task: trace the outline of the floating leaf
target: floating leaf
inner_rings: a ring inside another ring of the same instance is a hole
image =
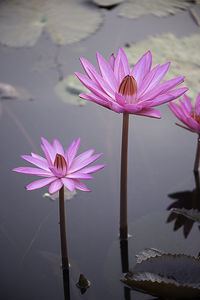
[[[4,99],[2,100],[9,99],[27,100],[31,100],[32,98],[30,94],[23,88],[17,88],[9,84],[4,83],[0,83],[0,99]]]
[[[48,32],[54,42],[61,44],[70,44],[85,38],[96,31],[102,21],[101,12],[93,7],[88,5],[86,6],[83,0],[47,0],[49,1],[41,0],[14,0],[12,1],[6,0],[0,2],[0,42],[6,45],[14,47],[33,46],[36,42],[44,29]],[[80,24],[80,20],[85,20]]]
[[[146,249],[140,252],[136,255],[137,261],[137,263],[141,263],[141,262],[153,257],[160,256],[163,254],[164,254],[163,251],[153,248],[146,248]]]
[[[63,102],[75,105],[84,105],[88,102],[79,97],[79,94],[82,93],[87,93],[88,91],[81,83],[77,78],[77,77],[73,75],[69,75],[69,76],[65,78],[61,81],[55,86],[55,91],[56,93],[60,98]]]
[[[175,37],[174,35],[169,33],[148,38],[148,39],[135,44],[130,45],[129,47],[125,48],[129,61],[134,64],[145,51],[151,50],[153,57],[153,63],[154,65],[166,63],[167,61],[171,61],[171,66],[168,73],[166,74],[165,79],[170,79],[177,76],[184,75],[186,76],[184,85],[189,87],[188,95],[195,101],[196,97],[199,92],[200,80],[200,57],[199,53],[200,45],[200,34],[195,34],[187,37],[179,38]]]
[[[136,264],[132,272],[127,273],[122,281],[134,289],[138,289],[151,295],[164,298],[165,299],[191,299],[200,296],[200,260],[194,257],[182,254],[168,254],[164,253],[158,255],[154,257],[150,256],[150,257]]]
[[[189,209],[191,210],[184,208],[176,208],[172,209],[172,212],[182,215],[188,218],[192,219],[192,220],[197,222],[200,223],[200,211],[196,209]]]
[[[75,196],[77,192],[74,189],[74,192],[70,192],[68,189],[64,188],[64,200],[70,200]],[[59,192],[58,192],[54,194],[45,193],[43,196],[44,197],[46,197],[54,201],[59,199]]]
[[[104,7],[106,8],[113,7],[125,1],[123,0],[94,0],[92,1],[100,7]]]
[[[127,0],[127,2],[123,5],[119,14],[121,16],[134,19],[147,14],[152,14],[158,17],[161,17],[166,16],[170,14],[175,14],[181,10],[186,9],[191,5],[191,1],[183,0],[147,0],[149,1],[143,0]]]

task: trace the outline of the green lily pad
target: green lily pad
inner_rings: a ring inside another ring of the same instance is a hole
[[[128,57],[130,64],[132,61],[132,67],[137,61],[146,51],[151,50],[153,59],[153,65],[162,64],[171,61],[171,66],[164,79],[165,80],[171,79],[171,78],[183,75],[187,77],[185,79],[184,86],[189,86],[188,96],[195,102],[197,95],[200,90],[200,78],[199,74],[200,70],[200,57],[199,53],[200,45],[200,35],[198,34],[191,35],[187,37],[179,38],[175,37],[173,34],[169,33],[167,34],[159,35],[150,37],[147,39],[135,44],[130,45],[124,49]]]
[[[143,259],[139,264],[138,262],[130,273],[129,271],[121,281],[125,283],[134,289],[138,289],[144,292],[157,297],[161,297],[164,299],[191,299],[200,296],[200,259],[184,254],[159,253],[155,256],[149,255],[148,259]]]
[[[76,105],[80,105],[81,106],[86,104],[88,102],[87,101],[80,98],[79,95],[81,93],[87,93],[88,91],[83,85],[77,78],[75,75],[69,75],[69,76],[65,78],[61,81],[59,81],[55,87],[55,91],[56,93],[63,102],[70,104]]]
[[[14,0],[12,1],[6,0],[0,2],[0,43],[13,47],[33,46],[36,42],[44,29],[47,31],[53,41],[62,45],[65,44],[70,44],[81,40],[96,31],[102,22],[102,16],[100,11],[91,6],[86,6],[83,0],[67,0],[69,1],[61,0],[28,0],[30,1],[22,0]],[[80,20],[85,20],[80,24]]]
[[[163,17],[171,14],[175,14],[181,10],[186,9],[191,5],[191,1],[183,0],[147,0],[149,1],[143,0],[128,0],[122,7],[119,14],[120,16],[129,18],[134,19],[135,19],[141,16],[149,14],[152,14],[158,17]]]

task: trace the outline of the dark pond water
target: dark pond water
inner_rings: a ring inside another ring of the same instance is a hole
[[[1,299],[30,299],[72,299],[103,300],[114,299],[149,299],[153,297],[126,288],[120,281],[122,271],[135,265],[135,255],[144,248],[151,247],[174,253],[183,253],[197,256],[200,250],[200,232],[197,224],[188,222],[187,218],[169,218],[171,213],[168,209],[170,205],[183,207],[189,205],[187,199],[181,202],[178,195],[172,194],[195,190],[195,179],[193,175],[193,165],[196,148],[196,136],[175,126],[175,118],[166,106],[159,107],[163,116],[161,120],[132,116],[130,118],[128,181],[129,231],[131,237],[128,241],[128,251],[121,257],[119,235],[119,188],[121,132],[122,116],[114,113],[92,103],[82,106],[69,105],[59,100],[53,89],[58,80],[58,72],[54,64],[56,48],[44,33],[35,47],[18,49],[0,46],[0,81],[26,88],[33,97],[33,101],[5,100],[0,102],[0,154],[1,198],[0,221],[0,287]],[[103,157],[99,159],[99,163],[105,163],[106,167],[94,176],[95,178],[88,184],[92,193],[77,192],[73,199],[66,201],[67,233],[70,262],[70,290],[64,293],[60,254],[60,240],[58,218],[58,202],[42,196],[48,189],[36,190],[28,193],[23,187],[35,178],[10,172],[12,168],[25,165],[19,156],[34,151],[41,154],[40,143],[41,135],[51,141],[56,137],[67,147],[74,138],[82,137],[81,152],[94,147],[97,152],[104,152]],[[96,50],[107,56],[125,43],[145,39],[149,34],[171,32],[181,36],[200,31],[187,11],[161,19],[151,16],[142,17],[137,20],[128,20],[116,17],[117,9],[105,11],[104,23],[98,32],[85,40],[70,46],[63,46],[59,57],[65,77],[75,71],[82,71],[78,57],[85,56],[94,63]],[[75,285],[81,272],[91,281],[91,286],[83,296]],[[199,206],[197,198],[195,205]]]

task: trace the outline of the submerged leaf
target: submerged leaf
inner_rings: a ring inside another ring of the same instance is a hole
[[[108,7],[113,7],[125,1],[123,0],[93,0],[94,3],[101,7],[110,8]]]
[[[32,98],[30,94],[23,88],[17,88],[9,84],[4,83],[0,83],[0,99],[10,99],[27,100],[31,100]]]
[[[143,0],[128,0],[122,7],[122,8],[119,14],[121,16],[134,19],[147,14],[152,14],[156,16],[161,17],[166,16],[170,14],[175,14],[181,10],[186,9],[191,5],[190,2],[192,1],[184,0],[147,0],[149,1]]]
[[[190,88],[187,93],[191,98],[195,100],[198,93],[199,93],[200,79],[199,73],[200,59],[199,51],[200,47],[200,35],[198,34],[191,35],[187,37],[179,38],[176,37],[172,34],[168,33],[168,34],[159,35],[150,37],[146,40],[140,42],[136,44],[133,44],[126,48],[125,49],[127,55],[129,60],[132,64],[136,63],[138,59],[143,53],[151,48],[151,50],[153,57],[153,65],[162,64],[167,61],[171,61],[171,65],[169,70],[165,77],[166,80],[182,75],[186,76],[185,80],[184,85]]]
[[[194,257],[182,254],[172,254],[162,253],[160,256],[160,252],[157,249],[156,252],[159,254],[154,257],[150,256],[150,257],[136,264],[132,272],[126,274],[122,281],[134,289],[138,289],[146,293],[165,299],[191,299],[195,297],[200,296],[200,260]],[[155,253],[155,249],[154,248],[151,253]],[[149,253],[149,250],[146,252]]]
[[[61,44],[70,44],[80,40],[95,32],[98,28],[102,21],[101,12],[89,5],[86,6],[83,0],[47,0],[15,0],[11,1],[7,0],[0,2],[0,42],[3,44],[14,47],[32,46],[36,43],[44,28],[48,33],[54,42]],[[80,20],[85,20],[80,24]]]
[[[88,102],[79,97],[79,94],[82,93],[88,92],[88,91],[74,75],[69,75],[69,76],[65,78],[61,81],[55,86],[55,91],[56,93],[63,102],[75,105],[84,105]]]
[[[75,189],[74,192],[70,192],[69,190],[64,187],[64,200],[71,200],[76,194],[77,193]],[[44,193],[43,197],[46,197],[54,201],[59,199],[59,192],[58,192],[54,194]]]

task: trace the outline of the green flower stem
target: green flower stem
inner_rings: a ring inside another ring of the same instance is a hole
[[[63,269],[67,269],[69,268],[69,264],[67,247],[66,230],[65,212],[64,192],[64,186],[60,189],[59,194],[59,205],[60,223],[60,229],[61,245],[62,261],[62,265]]]
[[[198,136],[197,145],[196,156],[194,166],[194,172],[198,172],[200,160],[200,133]]]
[[[128,136],[129,118],[129,114],[124,112],[123,117],[122,140],[121,155],[121,171],[120,192],[120,239],[127,239],[128,237],[127,213],[127,176],[128,156]]]

